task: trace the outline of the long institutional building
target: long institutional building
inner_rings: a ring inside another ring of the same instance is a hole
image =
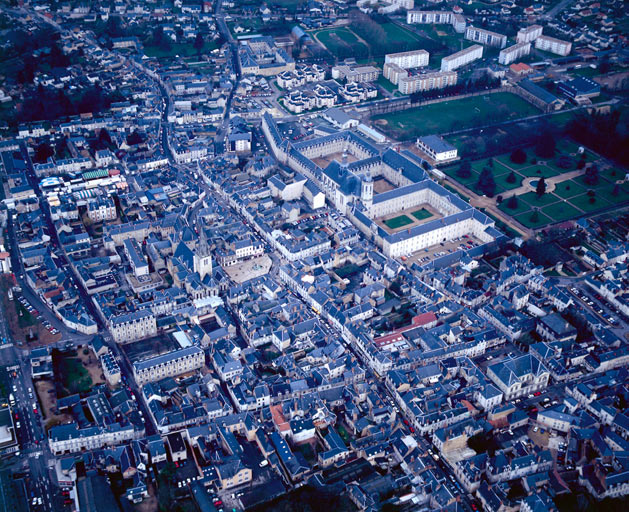
[[[343,131],[296,143],[282,137],[275,120],[267,112],[262,119],[263,132],[277,160],[306,177],[323,191],[328,201],[349,218],[370,239],[382,248],[385,255],[392,257],[399,257],[470,233],[483,243],[493,243],[501,234],[494,226],[494,221],[431,179],[420,165],[421,159],[409,151],[399,152],[389,148],[382,151],[353,132]],[[421,205],[427,205],[440,214],[439,218],[396,232],[390,232],[378,224],[378,219],[385,215],[408,210]],[[335,158],[323,169],[312,160],[343,154],[351,154],[356,160],[350,163],[339,163]],[[398,188],[374,195],[373,180],[376,176],[384,178]]]
[[[168,377],[173,377],[199,369],[205,364],[205,359],[203,350],[195,346],[189,346],[141,361],[133,362],[133,373],[138,386],[142,386],[147,383],[151,382],[155,382]]]
[[[399,78],[398,85],[399,91],[403,94],[412,94],[416,92],[443,88],[455,85],[457,83],[458,75],[456,71],[437,71],[412,75]]]

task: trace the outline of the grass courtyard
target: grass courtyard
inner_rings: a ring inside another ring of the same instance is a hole
[[[538,114],[541,112],[518,96],[511,93],[501,92],[432,104],[420,107],[392,113],[377,115],[372,118],[376,127],[392,138],[399,140],[413,139],[419,136],[431,134],[441,134],[453,131],[462,130]]]
[[[412,211],[412,216],[421,221],[422,220],[429,218],[433,216],[433,214],[424,208],[421,208],[417,210],[413,212]]]
[[[408,216],[403,214],[384,221],[384,224],[391,229],[397,229],[413,223],[415,222]]]

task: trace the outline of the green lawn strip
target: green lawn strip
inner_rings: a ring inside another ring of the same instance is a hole
[[[573,180],[566,180],[556,184],[555,188],[553,193],[563,199],[568,199],[572,197],[586,193],[587,189],[579,183]]]
[[[457,175],[458,169],[459,171],[459,166],[455,166],[444,169],[444,173],[458,182],[462,184],[468,188],[473,188],[478,181],[479,173],[472,170],[470,177],[464,178]]]
[[[489,95],[471,97],[433,104],[398,112],[374,116],[374,120],[386,120],[386,124],[375,123],[375,127],[399,138],[406,139],[428,134],[436,134],[478,126],[481,126],[510,119],[524,117],[540,112],[521,98],[510,93],[494,93]]]
[[[422,208],[413,212],[412,211],[412,216],[416,218],[417,220],[421,220],[429,218],[433,216],[434,215],[424,208]]]
[[[570,199],[570,203],[587,213],[591,212],[608,207],[612,204],[599,194],[598,192],[594,198],[594,203],[590,202],[590,198],[587,193],[582,195],[577,196]]]
[[[577,217],[582,215],[581,211],[573,206],[568,202],[561,201],[556,203],[546,206],[542,209],[542,213],[551,219],[552,222],[558,222]]]
[[[546,193],[539,197],[537,196],[536,192],[529,192],[519,196],[518,199],[526,202],[533,207],[538,207],[540,208],[559,201],[558,197],[551,193]]]
[[[15,300],[16,312],[18,319],[18,324],[20,328],[24,328],[32,326],[36,324],[36,319],[22,304]]]
[[[512,209],[508,207],[508,197],[504,197],[503,202],[497,207],[502,211],[511,216],[516,216],[531,210],[530,205],[524,201],[523,201],[518,198],[518,202],[516,208]]]
[[[532,154],[526,150],[527,158],[525,162],[521,164],[515,163],[511,161],[510,157],[511,153],[506,153],[494,158],[498,161],[509,168],[516,170],[530,166],[532,164],[528,161],[532,158]]]
[[[617,168],[611,168],[599,171],[599,175],[605,179],[611,182],[615,182],[619,180],[623,180],[627,173]]]
[[[561,173],[551,167],[544,164],[536,164],[525,168],[519,169],[518,172],[527,177],[543,177],[547,178],[559,175]]]
[[[497,176],[494,173],[494,180],[496,184],[497,193],[501,193],[520,187],[522,183],[522,177],[518,173],[514,173],[517,180],[513,183],[508,182],[507,179],[509,176],[511,171],[508,172]]]
[[[401,215],[384,221],[385,225],[391,229],[396,229],[413,223],[414,221],[406,215]]]
[[[391,82],[382,75],[380,75],[376,83],[383,88],[389,92],[393,92],[397,90],[397,86]]]
[[[515,219],[523,225],[527,227],[535,229],[551,223],[551,219],[540,212],[537,212],[538,217],[538,221],[533,221],[531,218],[534,212],[530,211],[516,216]]]
[[[623,186],[619,186],[617,195],[612,194],[615,189],[616,185],[615,183],[611,183],[603,186],[598,187],[596,192],[597,196],[601,197],[613,204],[618,204],[629,200],[629,187],[623,188]]]

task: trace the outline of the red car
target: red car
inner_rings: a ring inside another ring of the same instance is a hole
[[[539,392],[535,392],[534,395],[535,396],[540,396],[541,394],[541,392],[537,391]]]

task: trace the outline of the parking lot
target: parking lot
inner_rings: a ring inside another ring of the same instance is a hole
[[[476,239],[473,235],[464,235],[464,236],[451,241],[443,242],[417,252],[409,256],[404,256],[401,258],[409,268],[416,261],[420,266],[428,263],[436,258],[450,254],[460,249],[470,249],[483,244],[480,240]]]

